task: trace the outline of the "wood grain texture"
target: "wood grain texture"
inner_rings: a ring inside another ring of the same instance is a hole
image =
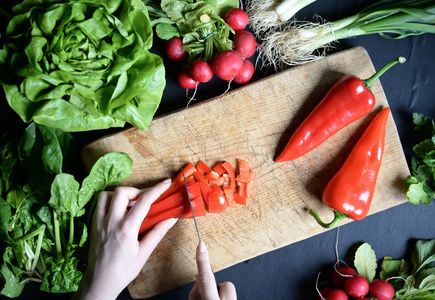
[[[208,100],[180,111],[154,119],[147,132],[132,128],[96,141],[83,148],[82,155],[86,166],[90,168],[100,156],[113,151],[127,152],[134,161],[133,172],[122,184],[144,188],[175,174],[180,170],[179,163],[195,162],[201,159],[210,164],[226,159],[235,167],[237,158],[249,161],[253,170],[257,172],[252,195],[246,207],[230,208],[222,215],[209,215],[197,219],[200,233],[210,252],[212,268],[217,271],[265,253],[324,232],[308,212],[313,207],[325,221],[333,219],[333,213],[321,203],[321,194],[328,181],[340,167],[363,131],[375,114],[388,104],[379,80],[373,86],[372,90],[377,100],[376,108],[367,116],[343,129],[312,152],[292,162],[274,164],[273,159],[285,145],[291,134],[321,99],[332,85],[344,74],[353,74],[364,79],[370,77],[375,71],[367,52],[361,46],[326,57],[319,61],[292,68],[230,92],[223,96]],[[146,298],[193,281],[196,275],[195,250],[198,243],[193,220],[179,220],[158,246],[139,275],[127,288],[133,298]],[[409,172],[394,121],[390,114],[387,126],[385,151],[370,215],[402,203],[406,201],[403,183]]]

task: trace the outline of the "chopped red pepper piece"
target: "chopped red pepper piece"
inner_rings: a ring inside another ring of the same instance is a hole
[[[225,197],[217,191],[214,191],[209,194],[209,204],[208,209],[209,213],[220,213],[224,212],[227,208],[227,205]]]
[[[234,200],[237,204],[246,205],[246,201],[248,199],[244,196],[238,195],[240,194],[235,193],[234,196]]]
[[[220,175],[220,176],[226,172],[226,169],[222,166],[222,162],[218,163],[213,169],[213,171]]]
[[[210,184],[211,183],[219,184],[219,175],[215,172],[213,171],[204,175],[204,179],[208,180]]]
[[[195,171],[193,174],[194,178],[198,181],[202,180],[203,178],[204,180],[204,175],[203,173],[199,171]]]
[[[234,190],[232,188],[228,187],[223,187],[223,189],[227,202],[228,206],[233,207],[237,207],[237,204],[234,199]]]
[[[253,179],[255,178],[255,172],[249,170],[249,164],[245,161],[239,159],[239,173],[236,178],[236,173],[230,164],[225,161],[219,163],[212,169],[204,162],[199,160],[195,166],[191,163],[187,164],[183,169],[186,182],[195,216],[206,216],[205,205],[206,203],[209,213],[221,213],[225,211],[228,206],[235,207],[239,204],[246,205],[246,200],[249,195],[249,188]],[[168,218],[192,218],[192,214],[186,191],[183,172],[179,172],[173,179],[171,185],[151,206],[149,211],[140,228],[140,233],[147,231],[161,221]]]
[[[235,173],[234,169],[231,165],[231,164],[226,161],[222,163],[222,167],[225,168],[225,169],[228,174],[230,178],[230,186],[228,186],[234,190],[235,188]]]
[[[212,169],[204,162],[205,161],[199,160],[196,165],[197,170],[203,173],[211,173],[212,171]]]
[[[239,173],[237,177],[236,176],[236,181],[247,183],[251,182],[250,176],[249,171],[250,173],[249,163],[243,160],[238,159],[238,167]]]
[[[198,183],[200,184],[201,193],[206,204],[208,205],[209,203],[208,198],[209,200],[209,195],[212,191],[212,190],[207,181],[208,180],[202,180]]]

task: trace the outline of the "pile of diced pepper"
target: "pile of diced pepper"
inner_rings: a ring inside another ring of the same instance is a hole
[[[204,161],[200,160],[195,165],[190,162],[173,178],[170,186],[151,206],[149,211],[140,228],[140,233],[146,232],[156,225],[160,221],[170,218],[182,218],[184,219],[193,217],[192,210],[189,203],[184,179],[185,178],[193,210],[196,217],[206,216],[207,212],[212,214],[225,212],[228,207],[245,206],[250,195],[251,187],[252,183],[256,176],[256,172],[251,170],[248,161],[237,159],[237,168],[235,168],[227,161],[220,161],[212,167],[208,166]]]

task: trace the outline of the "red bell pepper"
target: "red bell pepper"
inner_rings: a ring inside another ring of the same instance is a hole
[[[185,187],[184,182],[183,174],[181,171],[172,179],[170,187],[158,197],[154,203],[157,203],[165,199],[171,195],[176,192],[181,188]],[[192,163],[188,163],[183,169],[186,179],[188,179],[197,170],[193,164]]]
[[[320,102],[301,124],[293,134],[284,149],[275,160],[275,162],[282,162],[294,160],[304,155],[318,146],[331,136],[344,127],[366,115],[371,111],[375,104],[375,98],[371,90],[373,83],[386,71],[398,62],[402,63],[406,60],[402,56],[390,62],[382,68],[367,80],[363,80],[351,75],[347,75],[341,78],[328,92]]]
[[[331,228],[338,224],[342,219],[348,217],[354,220],[361,220],[368,214],[375,190],[376,182],[381,163],[384,150],[386,126],[390,110],[387,106],[372,121],[366,129],[354,147],[343,165],[327,185],[323,193],[322,198],[323,203],[328,207],[334,210],[335,216],[334,220],[330,223],[326,224],[322,221],[314,210],[310,210],[310,214],[314,216],[317,222],[322,226],[326,228]]]
[[[184,185],[183,187],[173,194],[157,203],[155,202],[151,205],[150,209],[140,228],[140,233],[144,232],[150,229],[159,222],[168,218],[192,218],[192,214],[185,187]],[[205,209],[199,183],[198,182],[188,186],[188,190],[195,216],[205,216]]]
[[[151,205],[150,209],[146,217],[149,217],[157,214],[161,212],[172,208],[181,206],[188,202],[187,192],[186,194],[185,186],[184,186],[165,199],[157,203],[155,202]],[[202,198],[201,191],[199,183],[195,183],[188,186],[189,195],[192,200],[199,198],[203,199]]]
[[[169,218],[183,218],[185,219],[193,217],[191,208],[188,202],[180,206],[174,207],[149,217],[145,218],[140,227],[139,234],[143,233],[149,230],[155,226],[159,222]],[[203,200],[201,198],[197,198],[192,201],[192,206],[194,211],[195,217],[199,217],[207,215],[206,213]]]

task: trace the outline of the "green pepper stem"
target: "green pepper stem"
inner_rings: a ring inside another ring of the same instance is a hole
[[[335,218],[329,223],[324,223],[320,218],[314,209],[312,209],[311,208],[310,213],[316,220],[318,224],[325,228],[329,228],[328,229],[335,227],[339,222],[345,218],[349,218],[349,216],[340,212],[334,210]]]
[[[370,90],[371,90],[372,86],[377,79],[382,75],[389,69],[393,66],[398,63],[403,63],[407,60],[403,57],[399,57],[393,60],[388,63],[368,79],[362,80],[367,88]]]

